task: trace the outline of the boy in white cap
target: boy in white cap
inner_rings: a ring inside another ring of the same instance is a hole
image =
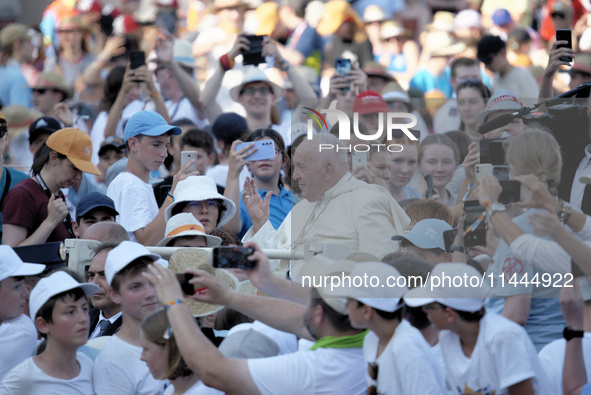
[[[78,353],[78,348],[86,344],[90,322],[88,301],[86,297],[99,291],[99,287],[94,284],[78,282],[64,271],[58,271],[39,281],[30,294],[30,314],[34,319],[37,330],[47,343],[43,352],[37,356],[29,358],[14,368],[5,376],[0,385],[0,394],[27,395],[41,395],[53,393],[74,393],[93,394],[92,360],[83,353]]]
[[[349,276],[353,278],[376,277],[380,279],[380,283],[384,285],[389,281],[396,286],[378,287],[369,286],[343,289],[344,294],[347,298],[347,309],[351,325],[355,328],[372,330],[365,336],[363,344],[364,357],[368,365],[367,379],[369,388],[373,387],[379,393],[408,394],[427,394],[440,395],[446,393],[444,386],[444,372],[434,361],[436,357],[419,330],[402,318],[402,297],[408,289],[406,285],[398,286],[396,281],[402,277],[395,268],[382,262],[363,262],[356,264]]]
[[[2,358],[0,358],[0,381],[9,370],[34,354],[36,347],[37,332],[30,318],[23,314],[27,296],[29,292],[24,284],[24,276],[39,274],[45,269],[45,265],[24,263],[10,246],[0,244],[0,350],[2,350]]]
[[[142,321],[151,314],[161,308],[159,304],[153,287],[141,273],[147,271],[148,265],[159,259],[159,255],[150,253],[143,245],[129,241],[124,241],[108,253],[105,265],[105,276],[109,285],[109,296],[115,303],[120,305],[123,318],[123,323],[118,332],[111,337],[95,361],[94,374],[95,390],[97,395],[128,394],[161,394],[164,389],[164,382],[156,380],[151,375],[146,363],[140,360],[142,349],[140,345],[140,326]]]
[[[495,313],[485,313],[484,303],[490,289],[485,280],[480,286],[482,275],[473,267],[460,263],[442,263],[434,267],[426,284],[409,291],[404,295],[404,302],[411,307],[422,306],[431,321],[440,332],[439,340],[445,363],[447,387],[455,393],[487,393],[500,395],[513,394],[550,394],[543,370],[539,362],[535,348],[523,327]]]

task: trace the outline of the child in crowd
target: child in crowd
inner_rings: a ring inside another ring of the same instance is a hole
[[[86,297],[101,290],[97,285],[88,283],[81,284],[64,271],[57,271],[48,277],[41,279],[32,291],[30,297],[30,314],[34,319],[37,330],[46,341],[45,349],[39,355],[29,358],[14,368],[5,376],[0,385],[0,394],[25,395],[70,394],[93,394],[92,360],[84,354],[78,352],[78,348],[84,345],[87,341],[90,322],[89,313],[89,305]]]

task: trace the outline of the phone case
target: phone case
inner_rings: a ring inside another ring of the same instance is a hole
[[[237,151],[252,143],[254,143],[257,150],[252,154],[244,159],[247,161],[254,161],[274,159],[275,155],[275,151],[274,144],[273,140],[261,140],[259,141],[250,142],[242,143],[238,144],[236,148]]]
[[[181,154],[181,167],[183,166],[189,161],[193,159],[196,159],[197,153],[196,151],[182,151]],[[197,164],[196,162],[187,170],[190,171],[196,171],[197,169]]]
[[[367,153],[365,152],[353,152],[352,155],[352,166],[353,170],[360,166],[363,167],[367,165]]]
[[[475,169],[476,181],[479,182],[481,178],[482,177],[488,175],[492,175],[492,168],[493,168],[492,164],[488,163],[482,163],[480,164],[476,164]]]

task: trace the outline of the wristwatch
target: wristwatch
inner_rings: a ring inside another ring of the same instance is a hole
[[[574,338],[583,338],[584,336],[584,330],[574,330],[567,326],[564,329],[563,333],[563,337],[568,341]]]
[[[487,219],[490,219],[494,212],[502,211],[506,211],[506,207],[502,203],[496,202],[494,202],[489,205],[487,209]]]
[[[456,251],[464,253],[465,252],[464,247],[463,245],[458,244],[454,244],[450,247],[449,252],[452,253]]]

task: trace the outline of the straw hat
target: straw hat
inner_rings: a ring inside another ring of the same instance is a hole
[[[426,41],[426,46],[425,51],[429,53],[430,56],[450,56],[458,54],[466,49],[466,45],[462,42],[456,41],[447,33],[439,31],[435,31],[428,34]]]
[[[190,213],[180,213],[173,216],[167,221],[165,235],[166,237],[157,244],[158,247],[166,246],[170,242],[178,237],[189,236],[201,236],[205,237],[207,243],[207,247],[212,247],[219,246],[223,240],[219,237],[206,234],[203,225]]]
[[[399,37],[408,35],[408,31],[405,29],[403,27],[399,22],[395,21],[388,21],[381,24],[380,35],[381,40],[387,40],[394,37]]]
[[[66,99],[71,98],[73,94],[72,90],[66,84],[62,76],[56,73],[52,72],[45,72],[38,75],[37,79],[33,86],[31,87],[33,90],[38,89],[54,89],[59,91],[64,94]]]
[[[211,266],[211,260],[210,253],[197,249],[181,249],[172,254],[169,260],[169,269],[177,273],[184,273],[189,268],[203,270],[215,276],[230,289],[235,290],[238,288],[238,281],[236,277],[227,271],[222,269],[216,269]],[[224,306],[205,303],[196,301],[190,297],[185,297],[184,301],[194,317],[200,317],[209,315],[220,311]],[[199,284],[193,284],[197,292],[205,287]]]
[[[8,130],[9,139],[13,140],[27,132],[30,126],[35,120],[43,115],[43,114],[38,111],[22,105],[14,104],[2,108],[3,117],[6,121]]]

